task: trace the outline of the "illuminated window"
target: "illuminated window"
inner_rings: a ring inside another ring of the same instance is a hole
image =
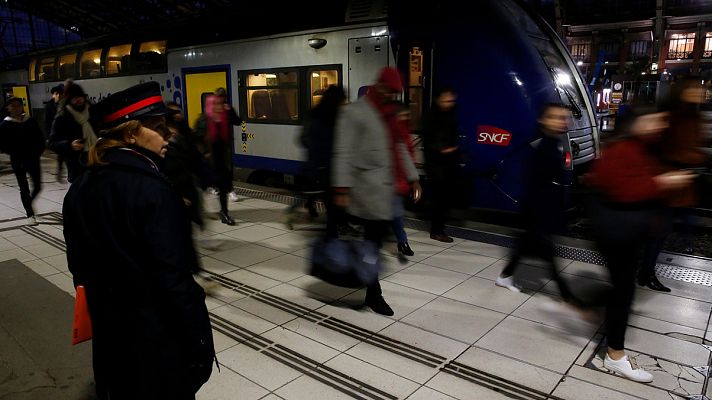
[[[320,102],[323,94],[329,86],[339,86],[339,75],[337,69],[328,69],[324,70],[313,70],[309,72],[310,76],[310,107],[312,108]]]
[[[707,34],[706,32],[705,42],[705,46],[704,50],[703,55],[704,58],[708,58],[712,57],[712,32],[708,32]]]
[[[47,58],[42,58],[40,62],[39,70],[37,78],[38,81],[49,81],[57,79],[57,75],[55,67],[56,58],[52,57]]]
[[[260,122],[296,122],[299,118],[299,82],[297,70],[266,72],[254,72],[246,75],[246,93],[247,119]]]
[[[669,42],[668,59],[685,59],[692,58],[695,38],[695,32],[690,33],[672,34]]]
[[[101,49],[94,49],[96,50],[85,51],[82,55],[80,61],[80,77],[85,78],[91,78],[100,77],[101,73],[100,65],[101,63]]]
[[[106,71],[107,75],[113,75],[125,73],[128,73],[130,63],[131,43],[122,45],[110,47],[106,57]]]
[[[139,47],[139,53],[137,57],[136,64],[137,72],[156,71],[163,71],[167,69],[166,46],[166,41],[151,41],[141,43]]]
[[[570,50],[573,57],[575,61],[589,62],[590,53],[591,47],[591,43],[575,43],[577,44],[572,44]]]
[[[423,67],[424,55],[422,50],[418,47],[412,47],[409,53],[408,86],[407,94],[408,98],[408,104],[411,116],[411,127],[416,130],[420,124],[424,107],[423,72]]]
[[[68,54],[60,56],[59,74],[59,78],[63,80],[66,79],[75,77],[75,70],[77,54],[73,52],[72,54]]]
[[[30,63],[29,70],[29,81],[36,81],[37,78],[36,75],[37,59],[32,59]]]

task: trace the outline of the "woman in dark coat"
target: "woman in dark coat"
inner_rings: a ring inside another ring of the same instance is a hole
[[[137,121],[129,121],[105,132],[89,154],[87,171],[74,182],[64,200],[63,212],[68,264],[76,285],[85,285],[92,321],[94,370],[98,396],[103,399],[194,399],[197,391],[209,378],[215,356],[211,328],[203,291],[191,275],[199,263],[192,243],[190,221],[180,198],[161,174],[162,161],[167,143],[157,132],[141,126]]]
[[[227,203],[228,193],[232,190],[233,148],[233,125],[242,125],[242,120],[231,106],[226,103],[226,89],[218,88],[214,95],[207,98],[206,103],[206,115],[207,138],[211,151],[211,155],[219,192],[220,208],[219,215],[222,223],[229,225],[235,225],[234,219],[229,215]]]

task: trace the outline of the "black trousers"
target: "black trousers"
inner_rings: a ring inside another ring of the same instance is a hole
[[[449,180],[444,178],[443,176],[433,176],[431,179],[432,197],[430,214],[431,216],[431,225],[430,234],[443,234],[447,215],[451,205],[450,193],[452,192]]]
[[[640,247],[639,240],[622,241],[602,240],[600,246],[607,263],[613,288],[610,294],[606,308],[607,343],[610,348],[617,350],[623,350],[626,329],[632,303],[634,298],[636,269]]]
[[[31,217],[35,215],[34,211],[32,207],[32,202],[42,188],[41,171],[39,158],[34,159],[11,160],[11,164],[17,180],[20,191],[20,195],[22,203],[28,217]],[[27,178],[28,173],[34,184],[31,192]]]
[[[358,222],[364,226],[364,239],[372,241],[377,245],[378,249],[380,249],[384,238],[390,226],[391,221],[383,220],[369,220],[359,219]],[[382,291],[378,280],[367,287],[366,295],[366,299],[376,298],[382,296]]]
[[[518,239],[516,245],[513,249],[508,263],[500,274],[507,277],[514,274],[522,257],[528,255],[535,256],[547,262],[551,276],[557,284],[561,295],[564,301],[577,305],[582,305],[580,301],[575,297],[559,272],[556,266],[555,257],[555,249],[553,241],[550,235],[534,230],[525,231]]]

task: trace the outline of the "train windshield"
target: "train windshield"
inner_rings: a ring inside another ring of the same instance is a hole
[[[553,32],[544,30],[527,11],[510,0],[506,0],[501,3],[517,21],[519,26],[526,31],[545,64],[549,70],[560,98],[563,103],[571,108],[576,125],[590,125],[589,116],[585,111],[586,103],[583,97],[584,93],[577,81],[580,77],[577,70],[566,63],[566,55],[555,45],[554,40],[558,40]]]

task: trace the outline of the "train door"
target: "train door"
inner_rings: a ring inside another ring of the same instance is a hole
[[[3,107],[6,100],[11,97],[17,97],[22,99],[23,101],[24,110],[27,116],[31,116],[31,109],[29,101],[28,85],[16,85],[14,86],[7,86],[2,88],[3,98]]]
[[[204,103],[207,95],[212,94],[216,89],[221,87],[226,89],[228,104],[232,104],[230,77],[230,69],[229,65],[194,68],[182,68],[183,81],[185,82],[184,102],[185,113],[187,120],[192,127],[195,127],[199,117],[203,112]]]
[[[364,92],[364,88],[373,84],[382,68],[389,65],[389,36],[374,36],[376,37],[356,38],[349,39],[348,78],[348,97],[349,101],[355,101]]]

